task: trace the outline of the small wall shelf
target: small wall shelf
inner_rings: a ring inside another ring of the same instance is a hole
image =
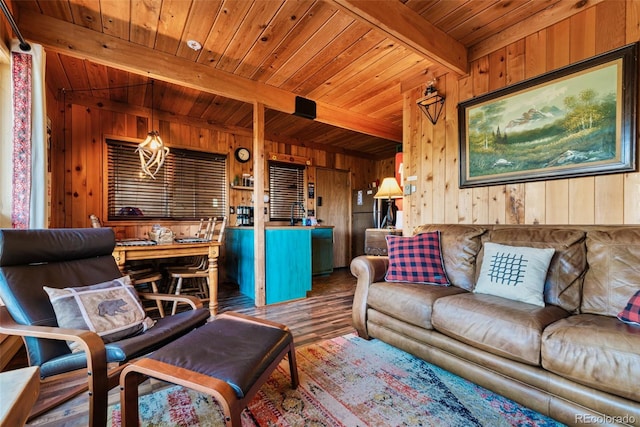
[[[254,187],[244,186],[235,185],[231,184],[230,187],[232,189],[246,191],[253,191],[254,189]]]
[[[233,189],[231,190],[248,191],[253,191],[253,187],[246,187],[242,185],[230,185],[229,188]],[[266,188],[264,190],[265,193],[268,193],[270,189]]]
[[[230,187],[231,189],[243,191],[253,191],[254,189],[254,187],[244,186],[235,185],[231,184]],[[264,189],[265,194],[266,193],[269,193],[269,189]]]

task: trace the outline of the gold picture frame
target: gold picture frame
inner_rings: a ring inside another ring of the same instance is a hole
[[[460,143],[459,184],[461,188],[636,171],[636,159],[638,91],[638,42],[460,103],[458,109]]]

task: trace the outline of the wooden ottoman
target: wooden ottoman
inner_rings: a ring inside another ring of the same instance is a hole
[[[208,323],[124,368],[120,377],[122,422],[125,427],[138,426],[138,385],[148,377],[152,377],[199,391],[213,396],[223,409],[226,425],[241,426],[241,413],[283,358],[288,354],[292,388],[297,388],[298,376],[292,335],[287,326],[227,311]]]

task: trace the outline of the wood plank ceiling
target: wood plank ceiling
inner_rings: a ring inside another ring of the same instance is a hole
[[[468,61],[489,52],[493,43],[526,34],[568,16],[597,1],[537,0],[334,0],[21,0],[13,2],[20,28],[27,38],[44,45],[47,50],[47,84],[56,92],[73,90],[74,96],[94,98],[113,103],[125,103],[136,108],[151,108],[151,98],[146,81],[154,78],[154,109],[236,130],[252,131],[252,92],[267,106],[266,135],[272,139],[373,158],[389,158],[402,138],[402,86],[416,86],[450,70],[463,75]],[[318,102],[319,118],[313,121],[291,115],[294,94]],[[189,39],[199,42],[203,48],[197,52],[188,46]],[[247,88],[233,92],[235,86]]]

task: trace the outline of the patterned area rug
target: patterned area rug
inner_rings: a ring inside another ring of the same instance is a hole
[[[297,359],[301,385],[295,390],[291,390],[287,361],[282,362],[242,415],[242,427],[269,426],[523,426],[561,426],[557,422],[382,342],[377,340],[367,341],[354,335],[348,335],[297,349]],[[212,397],[181,387],[171,386],[139,398],[141,426],[223,426],[222,413]],[[118,404],[109,408],[110,419],[108,425],[120,426],[120,409]]]

